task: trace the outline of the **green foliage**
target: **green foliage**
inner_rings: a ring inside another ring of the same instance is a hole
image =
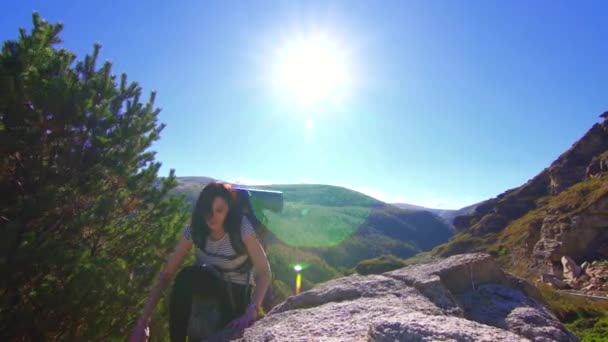
[[[177,183],[172,170],[165,180],[156,178],[160,165],[148,149],[164,128],[155,121],[160,110],[154,107],[154,92],[145,103],[140,102],[141,88],[134,82],[128,83],[124,73],[117,82],[109,61],[98,67],[96,62],[101,46],[95,45],[93,53],[77,63],[75,55],[64,49],[56,49],[62,26],[49,24],[34,13],[31,34],[22,29],[18,40],[4,42],[0,56],[0,135],[2,154],[0,173],[2,194],[0,242],[1,301],[0,318],[1,340],[102,340],[123,339],[134,326],[149,287],[174,244],[177,232],[185,223],[188,213],[184,200],[166,195]]]
[[[565,324],[567,328],[577,335],[582,342],[599,342],[608,341],[608,315],[605,314],[601,316],[584,318],[584,317],[579,318],[573,322]]]
[[[549,309],[571,330],[583,341],[606,341],[606,336],[608,336],[608,302],[604,301],[595,301],[588,299],[559,292],[546,285],[542,284],[539,289]]]
[[[576,214],[588,208],[600,199],[608,194],[608,182],[605,177],[601,178],[592,178],[586,181],[578,183],[557,195],[552,199],[548,206],[549,209],[556,209],[568,216]]]
[[[374,233],[363,235],[354,235],[344,241],[336,247],[328,248],[320,251],[320,255],[332,266],[342,268],[351,268],[357,265],[360,261],[378,257],[383,255],[390,254],[402,258],[406,258],[412,256],[421,250],[407,243],[409,242],[392,239],[382,234]]]
[[[403,210],[390,205],[374,208],[367,223],[373,229],[395,240],[405,241],[421,250],[427,250],[432,248],[439,244],[447,241],[453,234],[448,223],[438,216],[426,211],[419,211]]]
[[[405,266],[404,260],[391,255],[384,255],[377,258],[365,260],[359,263],[355,268],[356,272],[363,275],[374,274],[379,274],[401,268]]]
[[[295,264],[302,264],[305,266],[301,273],[303,280],[313,284],[323,282],[336,277],[338,274],[337,270],[331,266],[323,259],[318,256],[300,249],[280,244],[273,244],[267,248],[267,254],[272,270],[275,279],[279,280],[291,289],[295,289],[296,272],[294,270]]]
[[[264,300],[263,307],[264,311],[267,312],[274,307],[279,304],[283,302],[290,296],[294,295],[294,291],[288,287],[289,286],[282,281],[274,278]]]
[[[427,252],[422,252],[415,255],[409,258],[402,260],[404,264],[404,266],[408,266],[418,264],[423,264],[430,263],[439,259],[432,254],[432,250]]]
[[[433,249],[433,254],[442,257],[446,257],[457,254],[472,252],[483,251],[485,246],[487,246],[489,241],[492,241],[492,234],[489,234],[485,237],[475,236],[469,233],[462,232],[457,234],[446,243],[438,246]]]

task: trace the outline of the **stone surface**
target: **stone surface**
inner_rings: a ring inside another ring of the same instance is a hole
[[[586,267],[585,272],[578,280],[579,281],[578,286],[585,294],[590,295],[602,297],[608,297],[608,262],[598,263],[600,262],[595,262],[590,265]]]
[[[608,172],[608,156],[607,152],[593,158],[586,170],[586,177],[589,178],[596,177],[600,177]]]
[[[333,280],[290,298],[276,307],[264,318],[245,331],[242,341],[486,341],[573,341],[577,340],[559,321],[534,300],[522,293],[520,289],[532,288],[528,284],[502,272],[490,256],[486,254],[477,253],[452,256],[444,260],[428,264],[411,266],[379,275],[362,276],[356,275]]]
[[[567,256],[563,256],[561,259],[562,264],[563,268],[563,277],[567,280],[575,280],[581,275],[582,271],[579,265],[571,258]]]
[[[586,209],[573,216],[564,215],[556,210],[548,211],[544,217],[538,240],[532,249],[532,254],[535,258],[547,260],[551,262],[560,262],[562,256],[566,255],[575,260],[595,260],[608,258],[608,237],[606,230],[608,226],[608,196],[599,199]]]
[[[571,335],[555,317],[539,304],[518,291],[503,285],[485,284],[478,289],[469,291],[461,296],[463,305],[468,319],[488,325],[505,329],[535,341],[564,341],[571,340]]]
[[[540,280],[541,282],[549,284],[553,287],[557,289],[569,289],[570,287],[568,284],[556,276],[554,275],[548,274],[545,274],[541,275]]]
[[[430,342],[439,341],[483,341],[487,342],[502,341],[530,341],[518,335],[505,330],[501,330],[479,323],[448,316],[426,316],[415,313],[404,315],[399,321],[387,321],[371,325],[368,337],[368,341],[388,342],[401,341],[426,341]]]

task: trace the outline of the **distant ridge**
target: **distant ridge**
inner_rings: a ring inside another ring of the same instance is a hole
[[[479,204],[484,202],[480,202],[458,209],[441,209],[429,208],[421,206],[411,204],[403,203],[390,203],[390,204],[402,209],[408,210],[423,211],[427,211],[439,216],[445,219],[451,224],[453,224],[454,218],[458,216],[466,215],[472,213]]]

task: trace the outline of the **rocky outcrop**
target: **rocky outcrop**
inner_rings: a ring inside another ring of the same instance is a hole
[[[581,275],[582,271],[580,267],[571,258],[567,256],[563,256],[561,259],[562,266],[563,268],[563,272],[564,278],[571,281],[575,280]]]
[[[545,273],[553,273],[552,264],[560,262],[562,256],[566,255],[578,262],[589,260],[608,259],[608,196],[599,199],[585,210],[571,216],[557,210],[548,211],[544,216],[539,238],[533,248],[532,256],[545,261]]]
[[[608,150],[608,125],[606,121],[601,124],[596,124],[578,141],[567,151],[558,158],[551,166],[548,171],[550,180],[550,193],[554,195],[579,182],[585,179],[587,169],[595,157]]]
[[[538,281],[548,284],[556,289],[565,290],[573,290],[576,294],[588,296],[598,299],[608,300],[608,261],[594,261],[590,263],[584,262],[582,266],[578,266],[575,261],[567,256],[562,257],[563,271],[562,275],[543,274]]]
[[[608,152],[604,152],[604,153],[600,155],[593,158],[586,170],[586,178],[598,177],[604,174],[608,173]]]
[[[584,280],[578,282],[581,290],[592,295],[601,296],[608,298],[608,262],[602,263],[595,261],[586,268],[582,277],[587,276]]]
[[[561,290],[570,289],[570,286],[560,278],[558,276],[550,274],[544,274],[540,276],[540,282],[548,284],[553,287]]]
[[[533,298],[539,296],[533,286],[522,280],[503,273],[490,256],[486,254],[477,253],[452,256],[444,260],[427,264],[411,266],[379,275],[354,275],[330,281],[298,295],[291,297],[273,309],[267,316],[245,331],[242,341],[308,341],[312,340],[361,341],[431,341],[438,340],[461,341],[577,341],[576,337],[571,333],[551,314]]]
[[[480,203],[473,213],[454,218],[454,226],[458,231],[467,230],[476,235],[482,235],[502,230],[512,221],[524,215],[531,210],[537,208],[536,200],[544,196],[555,195],[575,184],[590,178],[608,172],[608,116],[603,115],[604,121],[595,125],[578,141],[547,168],[525,184],[517,188],[509,190],[493,199]]]

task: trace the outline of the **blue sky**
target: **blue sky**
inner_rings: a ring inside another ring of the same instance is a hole
[[[145,91],[158,90],[157,105],[162,108],[159,121],[168,124],[155,146],[163,177],[173,168],[179,176],[205,176],[250,183],[318,183],[345,186],[391,202],[402,202],[440,208],[457,208],[495,196],[532,178],[581,137],[608,108],[608,3],[604,1],[271,1],[21,1],[4,4],[0,22],[0,39],[16,39],[19,27],[31,28],[31,12],[37,10],[47,21],[64,23],[63,45],[82,58],[96,41],[102,44],[101,58],[113,61],[114,73],[126,72],[131,80],[138,81]],[[339,68],[345,76],[335,80],[310,78],[312,91],[324,91],[322,96],[306,103],[278,79],[286,59],[284,52],[319,37],[329,46],[335,67],[324,69],[327,75]]]

